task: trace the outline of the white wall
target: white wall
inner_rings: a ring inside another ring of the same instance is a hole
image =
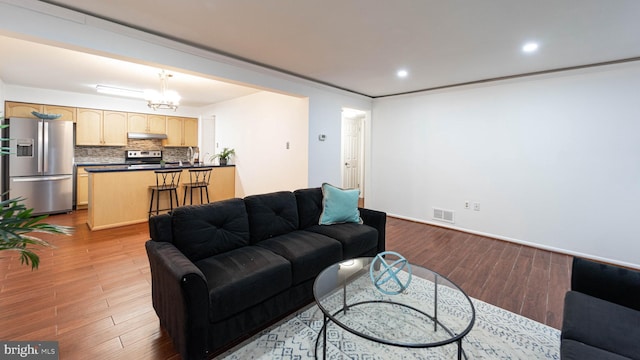
[[[339,183],[341,170],[340,155],[340,139],[341,107],[347,107],[367,110],[371,110],[371,99],[358,95],[308,81],[165,39],[33,0],[25,0],[14,4],[0,3],[0,33],[10,36],[14,34],[56,45],[126,60],[135,60],[141,63],[198,74],[198,73],[266,89],[285,94],[292,94],[309,99],[309,131],[307,135],[309,141],[308,164],[308,186],[318,186],[324,181]],[[317,139],[319,131],[327,135],[327,141],[321,143]]]
[[[512,240],[636,267],[640,267],[640,228],[638,224],[640,197],[640,109],[638,95],[640,80],[640,62],[522,79],[507,82],[376,100],[373,108],[371,190],[367,205],[404,217],[431,223],[432,206],[454,210],[456,217],[455,227]],[[464,210],[465,200],[481,203],[481,211]]]
[[[5,85],[2,79],[0,77],[0,104],[4,104],[5,98]],[[0,113],[1,111],[4,116],[4,107],[2,107],[1,109],[0,107]]]
[[[308,182],[308,103],[307,99],[265,92],[254,94],[216,104],[207,108],[205,112],[215,114],[215,153],[219,153],[224,147],[234,148],[236,153],[232,161],[236,166],[236,197],[282,190],[293,190],[306,187]],[[288,141],[289,149],[285,148]]]

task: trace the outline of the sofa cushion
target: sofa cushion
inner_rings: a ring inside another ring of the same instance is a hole
[[[372,256],[377,253],[378,233],[375,228],[363,224],[349,223],[343,224],[335,224],[330,226],[316,225],[307,228],[304,230],[325,235],[339,241],[342,245],[343,255],[344,259],[349,259],[359,257],[366,255]]]
[[[640,312],[635,310],[575,291],[568,291],[565,297],[565,302],[562,333],[562,339],[571,339],[597,348],[624,356],[637,359],[640,352]]]
[[[209,320],[215,322],[231,316],[241,311],[259,303],[291,287],[291,264],[282,257],[261,247],[253,246],[246,246],[201,260],[195,263],[205,276],[209,287],[209,299],[210,303]]]
[[[244,198],[245,204],[249,218],[250,235],[251,243],[254,244],[260,241],[296,230],[298,227],[298,216],[296,200],[292,192],[283,191],[279,192],[265,194],[248,196]]]
[[[296,198],[299,220],[299,229],[304,229],[310,226],[317,225],[319,222],[320,215],[322,211],[322,203],[323,197],[321,187],[316,188],[302,189],[294,191],[294,194]]]
[[[256,245],[269,250],[283,257],[291,262],[292,270],[292,281],[294,285],[299,284],[318,275],[323,269],[343,259],[342,254],[342,246],[337,240],[315,233],[302,230],[299,230],[261,241]]]
[[[561,359],[566,360],[633,360],[630,358],[626,357],[576,341],[568,339],[563,339],[561,345]]]
[[[625,268],[610,264],[601,263],[582,258],[575,257],[572,268],[571,289],[589,295],[640,311],[640,270],[636,270]]]
[[[178,207],[172,211],[172,221],[173,241],[176,247],[182,251],[190,260],[195,261],[238,248],[249,244],[249,225],[248,218],[244,203],[241,199],[231,199],[202,205]]]
[[[325,182],[321,188],[323,193],[322,210],[319,221],[319,225],[329,225],[341,223],[362,223],[358,207],[358,202],[360,193],[359,189],[341,189]]]

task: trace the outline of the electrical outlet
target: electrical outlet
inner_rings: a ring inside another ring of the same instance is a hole
[[[464,209],[470,209],[470,203],[469,201],[465,201],[464,204]]]
[[[474,211],[480,211],[480,203],[476,202],[473,203],[474,209]]]

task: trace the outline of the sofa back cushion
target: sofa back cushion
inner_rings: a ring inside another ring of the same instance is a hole
[[[316,188],[301,189],[293,192],[296,198],[299,218],[299,228],[304,229],[318,224],[323,207],[323,196],[322,189],[320,187]]]
[[[248,217],[244,202],[240,199],[231,199],[202,205],[180,207],[173,210],[172,216],[173,243],[180,250],[193,262],[241,247],[248,245],[250,237]]]
[[[298,226],[298,215],[296,199],[293,193],[288,191],[281,191],[272,193],[248,196],[244,198],[245,204],[249,218],[250,236],[251,243],[254,244],[260,241],[297,230]]]

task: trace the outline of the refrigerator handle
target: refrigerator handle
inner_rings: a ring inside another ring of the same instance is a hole
[[[37,172],[42,174],[43,170],[43,155],[42,157],[43,131],[44,133],[43,126],[44,126],[42,121],[41,119],[38,123],[37,132],[38,130],[37,139],[37,144],[35,156],[37,157]]]
[[[43,121],[44,132],[43,136],[44,138],[42,143],[43,145],[43,151],[42,149],[43,157],[42,156],[43,167],[42,172],[44,173],[48,172],[48,168],[49,146],[49,122],[45,121]]]

